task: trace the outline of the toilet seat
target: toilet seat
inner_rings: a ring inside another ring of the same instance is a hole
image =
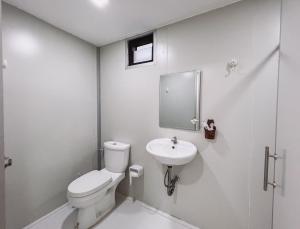
[[[111,183],[113,179],[112,178],[111,174],[106,172],[107,171],[100,170],[102,171],[95,170],[90,172],[89,172],[73,181],[68,187],[68,192],[71,197],[82,197],[90,195],[102,189]]]

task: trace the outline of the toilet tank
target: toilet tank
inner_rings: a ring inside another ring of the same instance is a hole
[[[105,168],[110,171],[116,173],[124,173],[128,165],[129,157],[130,144],[123,143],[114,141],[109,141],[104,143],[104,156]]]

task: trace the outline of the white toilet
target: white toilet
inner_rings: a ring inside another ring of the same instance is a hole
[[[79,229],[88,229],[96,223],[115,206],[115,192],[118,185],[125,177],[125,171],[128,165],[130,144],[110,141],[104,143],[104,154],[105,168],[100,171],[96,170],[89,172],[73,181],[68,187],[68,194],[67,194],[69,202],[72,207],[78,208],[78,215],[77,224]]]

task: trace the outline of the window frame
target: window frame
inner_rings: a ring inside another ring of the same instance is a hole
[[[145,33],[126,39],[125,44],[125,65],[126,63],[125,69],[129,69],[134,68],[146,66],[153,65],[155,64],[156,56],[156,31],[150,31],[146,33]],[[153,36],[153,44],[152,61],[147,61],[131,65],[129,65],[129,54],[128,45],[129,41],[150,35],[151,33]]]

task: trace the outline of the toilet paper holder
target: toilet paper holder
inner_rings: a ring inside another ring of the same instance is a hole
[[[131,165],[129,168],[130,186],[131,184],[132,186],[132,178],[137,178],[143,175],[143,170],[144,170],[142,166],[140,165]]]

